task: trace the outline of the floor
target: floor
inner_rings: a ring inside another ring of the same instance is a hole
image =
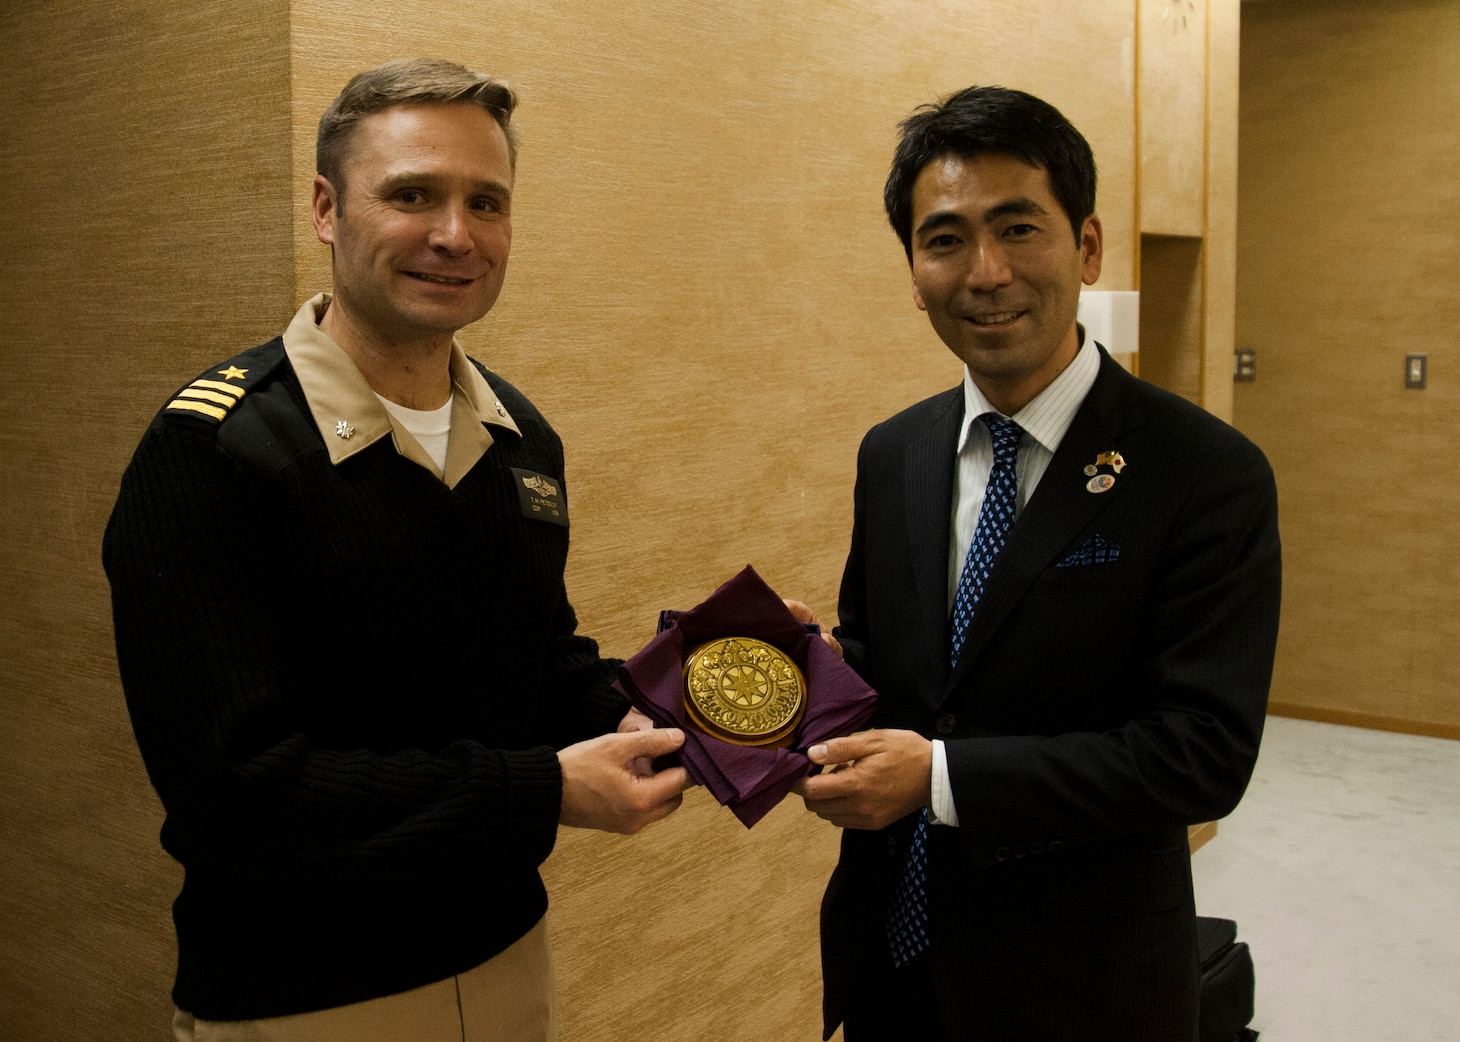
[[[1460,1039],[1460,742],[1273,717],[1269,719],[1259,764],[1244,801],[1193,859],[1199,914],[1232,918],[1253,953],[1258,984],[1254,1022],[1263,1042],[1455,1042]]]

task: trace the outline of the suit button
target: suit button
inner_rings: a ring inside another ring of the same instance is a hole
[[[997,861],[1007,861],[1012,856],[1008,847],[999,847],[994,852],[994,856]]]
[[[1036,841],[1036,842],[1030,844],[1029,848],[1030,852],[1037,855],[1044,853],[1046,849],[1046,843]]]
[[[1025,845],[1020,844],[1014,850],[1014,854],[1016,858],[1024,858],[1029,852],[1029,848]]]
[[[941,734],[947,735],[952,733],[956,728],[957,722],[956,717],[952,714],[943,714],[938,717],[935,723],[936,730]]]
[[[898,844],[895,837],[890,835],[886,837],[886,849],[888,858],[891,859],[896,857],[898,853]]]
[[[1050,842],[1048,845],[1049,852],[1053,853],[1062,849],[1064,845],[1062,841],[1055,840]]]

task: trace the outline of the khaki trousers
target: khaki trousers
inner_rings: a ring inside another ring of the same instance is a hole
[[[304,1014],[247,1021],[224,1022],[200,1020],[181,1010],[174,1012],[173,1031],[177,1042],[557,1042],[558,1032],[554,979],[545,918],[520,940],[495,957],[462,974],[395,995]]]

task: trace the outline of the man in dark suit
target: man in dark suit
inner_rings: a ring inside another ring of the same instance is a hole
[[[1197,1036],[1198,970],[1187,826],[1227,815],[1241,797],[1257,758],[1278,623],[1280,569],[1274,479],[1261,452],[1226,423],[1126,373],[1075,323],[1079,291],[1099,278],[1103,232],[1095,210],[1095,165],[1086,140],[1048,103],[1004,88],[968,88],[908,118],[886,188],[886,208],[909,256],[915,301],[966,369],[964,385],[919,403],[869,431],[859,452],[852,545],[840,592],[838,636],[848,660],[881,695],[873,729],[812,748],[810,757],[828,768],[800,787],[809,809],[844,829],[841,856],[821,908],[826,1038],[844,1020],[846,1041],[936,1039],[1188,1042]]]

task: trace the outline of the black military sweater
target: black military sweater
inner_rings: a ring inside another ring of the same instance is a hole
[[[166,810],[162,844],[186,869],[174,911],[180,959],[173,1000],[202,1019],[250,1019],[320,1009],[398,992],[465,970],[506,948],[538,922],[547,905],[537,868],[553,848],[562,794],[555,748],[611,729],[625,706],[609,689],[613,667],[577,629],[563,583],[569,529],[530,514],[517,485],[529,474],[563,485],[562,443],[536,409],[508,383],[482,370],[522,432],[495,430],[493,446],[452,489],[396,451],[389,437],[333,466],[278,337],[231,362],[249,373],[247,391],[219,416],[167,408],[150,425],[124,477],[104,541],[123,687],[146,768]]]

